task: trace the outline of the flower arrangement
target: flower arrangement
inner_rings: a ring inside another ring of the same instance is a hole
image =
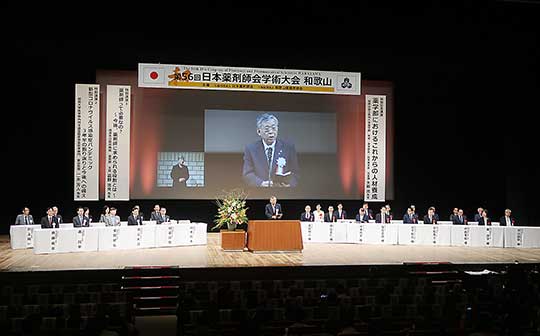
[[[242,189],[234,189],[224,193],[224,195],[216,200],[216,204],[218,207],[218,212],[214,221],[216,224],[212,229],[222,228],[225,224],[228,229],[232,230],[236,229],[236,225],[247,223],[248,219],[246,213],[248,209],[246,206],[246,201],[247,195]]]

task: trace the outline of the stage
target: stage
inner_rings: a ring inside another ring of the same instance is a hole
[[[517,262],[523,264],[530,263],[540,263],[540,249],[510,248],[490,248],[429,246],[380,245],[338,244],[304,244],[303,253],[289,253],[255,254],[248,252],[225,252],[221,250],[219,233],[208,233],[208,245],[109,251],[35,255],[31,249],[21,250],[11,250],[8,235],[0,236],[0,272],[53,271],[86,270],[118,270],[130,266],[177,266],[181,268],[200,269],[258,267],[293,267],[324,266],[401,265],[409,263],[444,262],[463,265],[509,264]]]

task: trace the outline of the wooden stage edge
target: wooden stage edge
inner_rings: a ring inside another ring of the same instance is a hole
[[[73,270],[117,270],[132,266],[177,266],[181,268],[210,269],[216,268],[253,267],[293,267],[320,266],[403,265],[407,263],[435,263],[442,262],[456,264],[509,264],[517,262],[523,264],[540,263],[540,249],[452,247],[427,246],[333,244],[304,244],[303,253],[276,253],[226,252],[221,249],[219,233],[208,233],[208,245],[204,246],[174,247],[146,249],[35,255],[31,249],[21,250],[11,250],[8,235],[0,236],[0,272],[66,271]]]

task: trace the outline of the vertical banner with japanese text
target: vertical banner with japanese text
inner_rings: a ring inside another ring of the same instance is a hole
[[[129,200],[130,148],[130,126],[131,86],[107,85],[106,138],[106,165],[105,200]]]
[[[99,124],[99,85],[93,84],[75,84],[75,131],[74,166],[74,201],[99,200]]]
[[[365,154],[365,188],[364,197],[365,201],[385,201],[386,153],[386,95],[366,95],[365,100],[366,104],[365,109],[366,113]]]

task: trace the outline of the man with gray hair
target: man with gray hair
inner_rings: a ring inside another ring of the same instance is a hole
[[[243,161],[243,176],[244,180],[249,186],[260,187],[294,187],[298,184],[299,172],[297,154],[294,145],[277,138],[278,132],[279,121],[273,114],[267,113],[257,116],[257,134],[261,139],[245,147]]]

